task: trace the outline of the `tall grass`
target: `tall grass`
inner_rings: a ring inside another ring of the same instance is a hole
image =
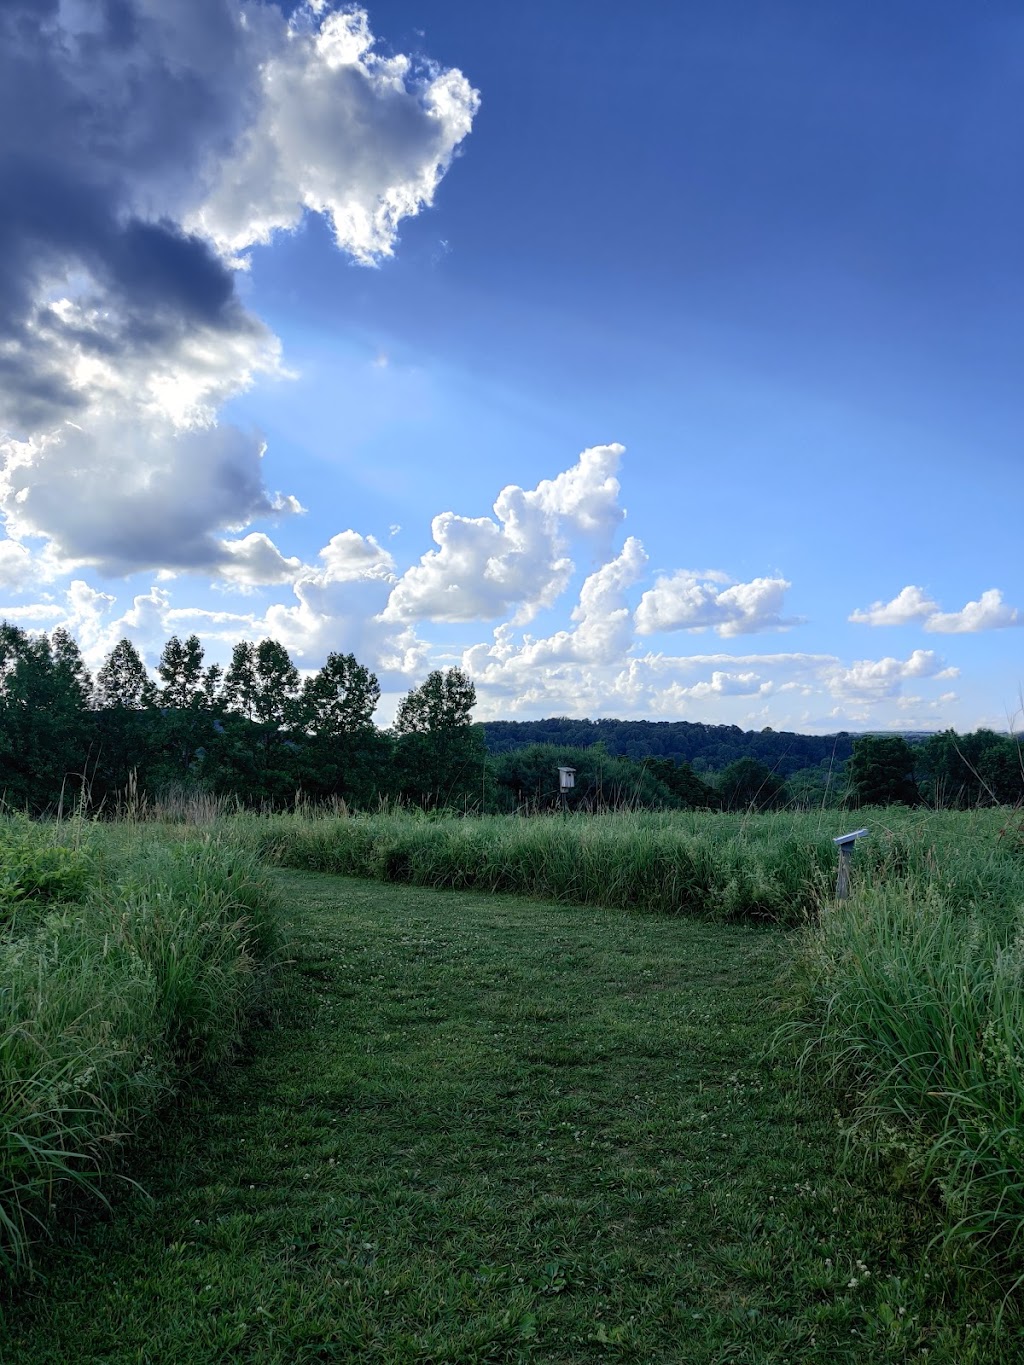
[[[210,839],[168,843],[154,837],[92,827],[69,838],[67,829],[4,823],[0,825],[0,864],[50,866],[56,851],[64,878],[56,895],[52,877],[32,892],[23,876],[0,950],[0,1265],[10,1273],[30,1264],[33,1245],[57,1226],[61,1216],[83,1193],[100,1194],[102,1177],[114,1167],[120,1149],[191,1074],[227,1056],[238,1041],[261,984],[260,966],[273,954],[276,938],[274,902],[268,877],[248,853]]]
[[[738,817],[676,814],[669,816],[630,814],[524,818],[495,816],[462,818],[398,812],[342,818],[309,816],[241,817],[233,823],[236,837],[260,856],[281,865],[436,887],[529,895],[565,903],[704,915],[720,919],[752,918],[793,923],[818,904],[836,858],[828,834],[800,829],[794,817],[780,814],[749,820]]]
[[[706,812],[467,818],[407,811],[337,818],[305,811],[294,815],[239,817],[231,822],[234,837],[260,856],[280,865],[437,887],[523,894],[568,903],[697,915],[729,920],[752,919],[791,925],[805,922],[831,895],[838,859],[832,840],[843,828],[820,813],[719,814]],[[865,883],[911,880],[929,885],[944,899],[956,904],[999,905],[1021,885],[1021,864],[1009,842],[998,840],[1000,812],[975,812],[978,834],[970,849],[960,849],[963,815],[883,811],[868,817],[873,836],[858,847],[854,878]]]
[[[803,1027],[807,1060],[819,1063],[856,1101],[848,1121],[854,1149],[886,1159],[913,1185],[941,1201],[945,1212],[944,1241],[981,1241],[1020,1274],[1024,1269],[1024,852],[1016,832],[977,812],[945,817],[944,825],[959,829],[959,839],[936,849],[922,837],[904,839],[906,856],[881,884],[863,883],[846,904],[826,911],[807,937],[800,982],[807,1022]]]

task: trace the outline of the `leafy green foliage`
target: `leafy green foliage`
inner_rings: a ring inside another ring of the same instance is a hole
[[[272,639],[264,639],[255,648],[255,690],[253,708],[255,719],[266,726],[277,727],[294,724],[296,714],[295,702],[299,691],[299,675],[284,646]]]
[[[95,699],[98,707],[102,709],[129,709],[135,711],[153,707],[156,702],[156,690],[149,678],[143,661],[134,646],[128,639],[122,638],[110,653],[98,672]]]
[[[851,784],[842,772],[854,746],[851,735],[807,736],[683,722],[553,720],[472,724],[475,685],[460,669],[434,670],[400,702],[393,731],[383,733],[372,724],[381,689],[377,677],[351,654],[330,653],[322,668],[302,682],[285,646],[273,639],[235,644],[227,669],[206,662],[199,637],[171,637],[160,655],[157,689],[132,643],[121,639],[99,669],[94,690],[75,643],[64,631],[32,638],[14,625],[0,627],[0,795],[10,807],[43,814],[69,810],[79,799],[108,812],[124,806],[129,791],[151,800],[169,791],[231,796],[250,808],[288,806],[298,798],[372,809],[395,798],[420,807],[483,811],[545,809],[551,802],[559,753],[581,774],[569,805],[593,810],[624,807],[758,810],[790,805],[805,809],[831,809],[848,790],[852,802],[914,801],[915,788],[934,807],[1016,803],[1024,799],[1024,760],[1015,738],[984,730],[965,737],[949,732],[910,744],[900,736],[861,736]]]
[[[840,769],[852,751],[852,736],[845,731],[834,735],[806,735],[772,730],[769,726],[759,731],[745,731],[736,726],[684,721],[658,721],[556,717],[533,721],[484,721],[489,751],[496,754],[537,743],[583,748],[602,743],[609,753],[639,761],[666,758],[677,764],[689,763],[699,774],[719,771],[738,758],[751,757],[765,764],[785,781],[796,770],[821,763]]]
[[[786,804],[788,795],[785,785],[777,775],[764,764],[751,757],[744,757],[736,760],[727,766],[717,778],[716,786],[724,809],[732,811],[746,810],[757,811],[777,809]]]
[[[204,651],[198,636],[192,634],[183,642],[175,635],[165,644],[157,668],[158,673],[162,681],[161,699],[165,707],[183,710],[203,705],[203,667]]]
[[[6,623],[0,624],[0,784],[9,807],[59,805],[69,778],[72,795],[83,781],[88,754],[88,728],[79,724],[87,704],[90,682],[74,640],[63,630],[54,631],[52,640],[43,635],[33,638],[19,628]]]
[[[488,786],[487,755],[482,729],[469,721],[476,698],[475,686],[458,668],[432,671],[420,687],[412,689],[399,704],[394,729],[397,738],[395,761],[400,796],[408,801],[426,807],[485,806]]]
[[[914,776],[915,753],[907,740],[900,736],[869,735],[855,739],[853,746],[853,752],[847,767],[853,803],[859,805],[917,804],[920,798]]]
[[[972,734],[960,735],[951,730],[929,737],[916,748],[915,759],[923,795],[937,808],[968,808],[981,805],[1020,803],[1024,796],[1024,755],[1019,740],[1013,736],[999,735],[989,729],[980,729]]]
[[[656,780],[666,787],[679,806],[684,809],[716,809],[720,804],[718,795],[714,788],[702,780],[693,770],[690,764],[684,761],[676,763],[672,758],[650,758],[642,761],[644,766]]]
[[[575,769],[574,787],[566,794],[565,805],[570,810],[607,810],[646,807],[673,807],[680,803],[669,785],[677,771],[671,763],[665,763],[661,774],[655,772],[650,764],[641,764],[609,755],[601,745],[580,749],[537,744],[499,754],[492,761],[493,780],[507,810],[534,811],[558,809],[561,803],[558,768],[565,765]]]
[[[476,696],[475,686],[463,672],[455,667],[443,671],[435,670],[429,673],[423,684],[411,690],[399,704],[394,727],[396,734],[432,734],[468,727]]]
[[[85,893],[94,867],[88,848],[69,846],[55,838],[56,831],[35,825],[26,818],[14,816],[0,820],[0,924],[16,909],[26,905],[45,906],[53,903],[80,900]]]
[[[301,713],[303,728],[320,737],[334,739],[367,730],[372,726],[372,719],[380,698],[380,688],[377,678],[351,654],[342,655],[332,651],[321,669],[307,680],[303,688]]]

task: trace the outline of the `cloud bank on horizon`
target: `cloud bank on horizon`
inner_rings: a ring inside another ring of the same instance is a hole
[[[474,123],[481,97],[460,70],[379,48],[366,13],[306,0],[287,17],[273,2],[11,0],[0,11],[0,168],[9,206],[0,221],[0,580],[12,600],[0,615],[40,629],[69,624],[94,665],[125,635],[153,659],[168,634],[196,631],[215,653],[239,638],[276,637],[309,669],[333,650],[351,651],[378,672],[386,689],[403,691],[439,662],[458,663],[477,683],[483,715],[608,714],[754,721],[811,729],[939,723],[959,669],[932,650],[911,645],[904,656],[846,661],[833,652],[754,652],[750,639],[799,631],[806,619],[786,606],[795,584],[769,563],[745,577],[725,567],[655,569],[639,535],[622,536],[621,444],[594,445],[532,487],[501,486],[489,514],[424,510],[434,545],[406,564],[371,534],[346,527],[303,555],[285,554],[262,526],[302,517],[296,494],[266,485],[263,436],[223,415],[228,402],[290,373],[282,342],[249,304],[250,256],[321,216],[344,258],[367,268],[394,255],[402,222],[428,209]],[[848,615],[852,623],[962,635],[1024,624],[1024,615],[993,589],[947,613],[920,587]],[[188,601],[198,579],[243,596],[234,611]],[[125,607],[111,585],[143,572],[151,584]],[[718,643],[711,651],[687,652],[698,640]]]

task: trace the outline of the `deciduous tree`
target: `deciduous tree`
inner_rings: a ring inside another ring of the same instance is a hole
[[[183,643],[176,635],[171,637],[165,645],[158,664],[157,670],[163,682],[161,700],[165,706],[180,710],[185,710],[202,705],[204,699],[203,684],[203,665],[204,651],[198,636],[192,634]]]
[[[471,713],[476,700],[475,686],[463,672],[454,668],[445,671],[432,671],[420,687],[412,689],[399,705],[394,729],[398,737],[396,756],[402,795],[425,805],[461,805],[471,801],[479,803],[485,783],[486,746],[481,728],[471,724]]]
[[[854,740],[852,755],[847,765],[852,802],[858,805],[917,804],[920,798],[914,775],[915,753],[908,741],[901,736],[865,735]]]

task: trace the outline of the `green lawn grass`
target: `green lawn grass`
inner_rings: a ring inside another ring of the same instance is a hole
[[[126,1194],[113,1217],[41,1261],[46,1279],[4,1303],[0,1358],[7,1365],[77,1362],[362,1362],[395,1365],[489,1362],[652,1362],[940,1361],[968,1365],[1022,1357],[1009,1312],[998,1335],[980,1277],[927,1253],[935,1219],[875,1178],[839,1173],[839,1126],[828,1097],[800,1087],[788,1059],[762,1060],[780,1018],[791,939],[777,931],[281,872],[294,923],[286,1000],[277,1027],[254,1038],[251,1058],[228,1069],[136,1170],[154,1202]]]

